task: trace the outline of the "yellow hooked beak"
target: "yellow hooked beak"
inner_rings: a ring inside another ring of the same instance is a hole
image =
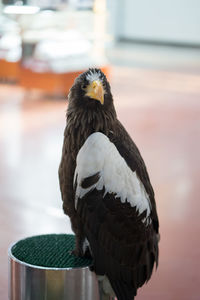
[[[86,91],[86,96],[88,96],[93,99],[100,101],[100,102],[103,106],[104,102],[104,89],[101,81],[100,80],[96,80],[92,82],[87,86]]]

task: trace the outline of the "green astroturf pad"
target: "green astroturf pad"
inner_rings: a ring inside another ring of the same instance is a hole
[[[92,260],[84,258],[77,257],[70,252],[75,249],[75,235],[57,234],[49,234],[47,235],[43,235],[30,237],[23,240],[21,240],[14,245],[11,250],[13,256],[21,261],[32,265],[44,267],[57,268],[79,268],[88,266],[92,264]]]

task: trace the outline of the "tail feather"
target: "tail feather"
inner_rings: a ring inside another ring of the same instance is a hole
[[[110,281],[110,283],[115,293],[118,300],[134,300],[134,298],[136,295],[136,291],[133,287],[128,285],[124,282],[120,281]]]

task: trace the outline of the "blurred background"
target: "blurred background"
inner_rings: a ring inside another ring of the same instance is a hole
[[[2,0],[0,4],[0,300],[7,299],[7,250],[9,245],[19,239],[32,235],[48,233],[71,233],[69,220],[63,213],[57,173],[61,155],[68,92],[76,76],[89,67],[99,66],[106,74],[110,82],[118,116],[138,146],[146,163],[155,192],[160,220],[161,241],[160,246],[160,265],[149,283],[138,291],[138,300],[200,300],[200,222],[199,218],[200,136],[200,2],[196,0],[170,0],[166,1],[152,0],[28,0],[21,1]]]

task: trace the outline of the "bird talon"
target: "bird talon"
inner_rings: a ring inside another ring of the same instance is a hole
[[[76,256],[77,257],[84,257],[83,251],[75,249],[71,251],[70,251],[72,255]]]

